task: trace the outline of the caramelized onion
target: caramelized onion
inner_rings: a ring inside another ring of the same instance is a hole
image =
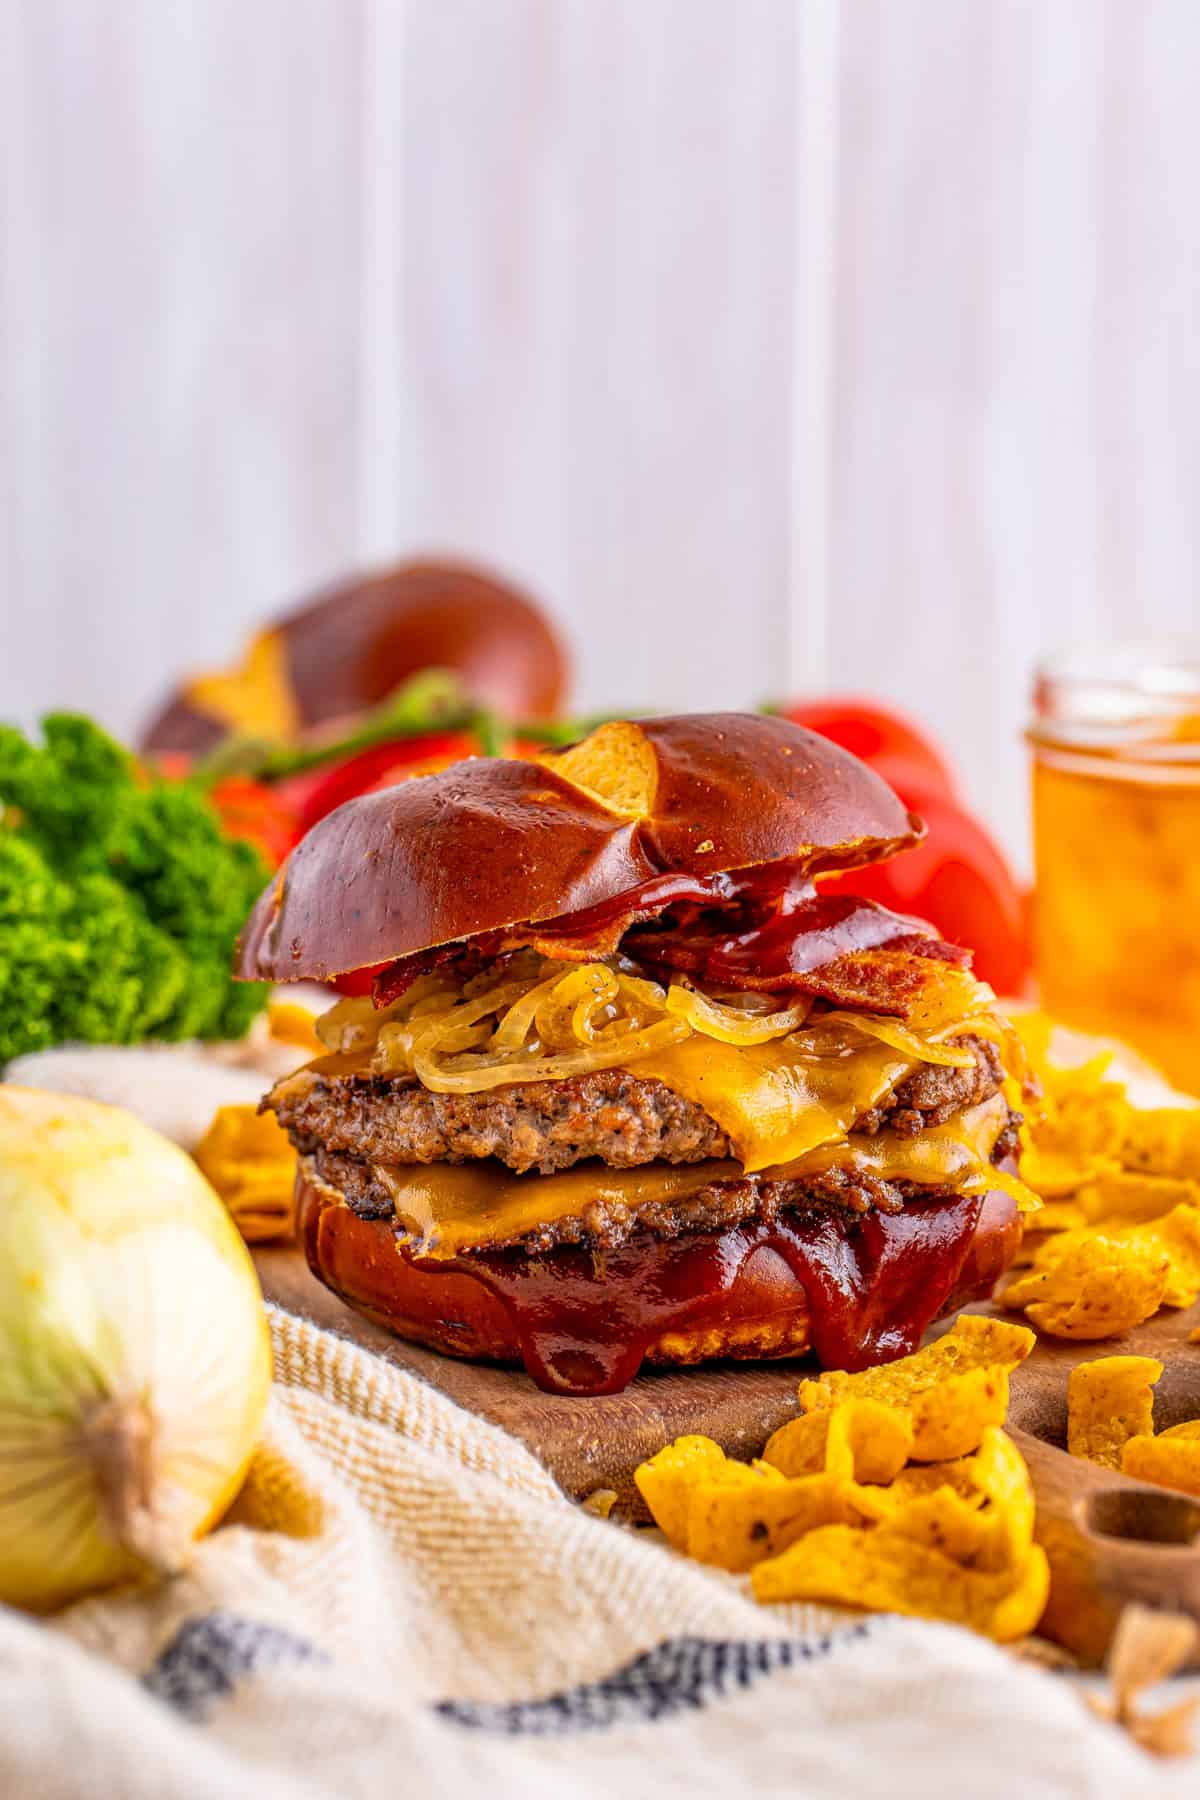
[[[796,994],[785,1008],[760,993],[703,992],[684,976],[673,977],[669,988],[644,977],[623,957],[583,963],[546,958],[528,949],[500,959],[458,986],[447,973],[427,973],[382,1011],[359,999],[344,999],[318,1022],[321,1041],[342,1054],[370,1051],[373,1071],[414,1075],[431,1092],[472,1093],[510,1084],[565,1079],[603,1069],[628,1066],[689,1039],[749,1049],[790,1041],[797,1062],[841,1060],[867,1050],[863,1040],[876,1040],[910,1062],[969,1068],[973,1051],[948,1040],[972,1026],[973,1017],[993,999],[989,989],[964,972],[953,971],[918,1029],[889,1017],[854,1011],[812,1012],[812,998]]]
[[[620,978],[603,964],[593,963],[576,967],[553,983],[549,993],[539,1004],[534,1017],[537,1036],[542,1043],[553,1050],[570,1051],[580,1044],[587,1045],[597,1042],[603,1029],[612,1023],[616,1016],[613,1008],[620,994]]]
[[[332,1053],[350,1053],[370,1047],[377,1040],[379,1028],[383,1015],[376,1011],[369,996],[342,999],[316,1019],[314,1026],[317,1037]]]
[[[932,1065],[957,1068],[971,1068],[975,1060],[973,1052],[965,1046],[956,1046],[950,1042],[938,1042],[926,1035],[918,1034],[894,1018],[836,1010],[821,1017],[821,1026],[837,1024],[850,1026],[919,1061]]]
[[[627,1064],[682,1040],[690,1034],[684,1022],[666,1018],[642,1030],[627,1030],[615,1024],[594,1043],[578,1051],[541,1056],[473,1055],[438,1063],[430,1046],[423,1044],[414,1051],[413,1069],[424,1086],[435,1092],[476,1092],[506,1084],[564,1078]]]
[[[728,1044],[737,1045],[761,1044],[786,1035],[804,1026],[812,1005],[806,997],[801,997],[796,1004],[781,1010],[751,1011],[739,1006],[724,1004],[700,992],[684,980],[672,982],[664,1002],[668,1013],[685,1021],[697,1032]]]

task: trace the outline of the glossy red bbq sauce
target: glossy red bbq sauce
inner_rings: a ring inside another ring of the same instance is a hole
[[[776,1256],[789,1268],[807,1301],[812,1351],[822,1366],[854,1370],[913,1352],[930,1324],[968,1301],[987,1295],[1014,1253],[1021,1227],[1010,1196],[994,1192],[909,1203],[900,1214],[823,1212],[649,1243],[642,1238],[599,1256],[579,1247],[560,1247],[545,1256],[531,1256],[521,1250],[483,1252],[452,1260],[414,1259],[423,1273],[471,1274],[507,1307],[527,1372],[542,1390],[563,1395],[598,1396],[621,1391],[636,1376],[648,1349],[667,1331],[693,1331],[738,1318],[736,1288],[756,1256]],[[803,1298],[793,1290],[794,1302],[782,1301],[780,1312],[792,1311]]]

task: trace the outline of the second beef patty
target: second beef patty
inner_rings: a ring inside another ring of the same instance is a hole
[[[615,1068],[565,1080],[512,1085],[471,1095],[436,1094],[413,1083],[367,1075],[295,1077],[267,1100],[300,1150],[338,1153],[388,1164],[459,1162],[494,1156],[516,1172],[552,1173],[594,1157],[617,1169],[658,1162],[684,1164],[733,1156],[728,1137],[705,1111],[656,1080]],[[976,1060],[969,1069],[923,1065],[899,1085],[891,1097],[856,1123],[855,1131],[872,1133],[882,1128],[910,1137],[999,1092],[1003,1072],[995,1046],[987,1039],[966,1038]]]

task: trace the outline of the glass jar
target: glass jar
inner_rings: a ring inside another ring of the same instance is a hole
[[[1067,1025],[1123,1039],[1160,1068],[1175,1086],[1200,1094],[1200,643],[1184,646],[1121,646],[1064,655],[1041,666],[1036,674],[1032,725],[1035,876],[1034,939],[1036,968],[1043,1006]]]

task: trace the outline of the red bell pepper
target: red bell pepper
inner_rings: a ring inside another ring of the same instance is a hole
[[[975,971],[1004,995],[1018,995],[1026,988],[1031,964],[1028,898],[998,846],[980,821],[962,805],[957,780],[943,753],[910,721],[872,703],[840,698],[779,708],[783,715],[834,740],[869,764],[926,823],[928,835],[920,846],[881,864],[822,879],[821,889],[846,891],[871,898],[892,909],[928,920],[946,940],[973,949]]]

